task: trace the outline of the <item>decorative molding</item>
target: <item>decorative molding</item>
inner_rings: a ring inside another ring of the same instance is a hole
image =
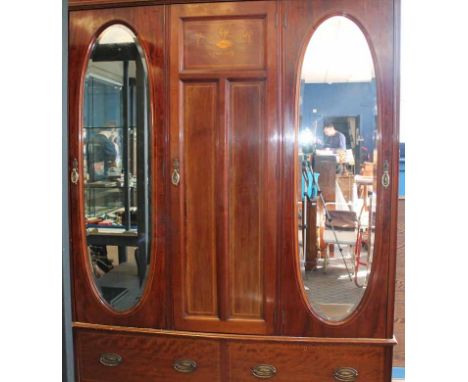
[[[116,326],[96,324],[81,322],[73,322],[73,327],[79,329],[85,329],[123,333],[129,333],[150,334],[164,336],[184,337],[205,339],[226,340],[259,341],[277,343],[293,343],[316,344],[347,344],[366,345],[389,346],[393,346],[397,344],[395,337],[390,339],[370,338],[335,338],[313,337],[268,336],[258,335],[226,334],[179,331],[158,329],[129,327]]]
[[[133,6],[158,5],[181,4],[200,3],[204,3],[208,2],[212,3],[217,2],[229,2],[234,0],[68,0],[68,8],[70,11],[75,10],[106,8],[126,7]],[[236,0],[239,1],[262,1],[260,0]]]

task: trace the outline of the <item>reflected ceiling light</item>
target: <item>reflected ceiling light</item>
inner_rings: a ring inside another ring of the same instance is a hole
[[[341,16],[336,16],[328,19],[321,24],[314,33],[310,41],[305,54],[302,72],[302,79],[307,83],[324,83],[331,84],[336,83],[359,82],[370,82],[375,76],[372,56],[365,36],[356,24],[348,18]]]
[[[116,24],[108,28],[102,33],[98,39],[98,44],[120,44],[131,43],[135,42],[134,34],[131,30],[123,25]]]
[[[302,130],[299,135],[299,142],[301,146],[309,145],[315,143],[315,138],[313,133],[312,132],[309,128],[306,128]]]

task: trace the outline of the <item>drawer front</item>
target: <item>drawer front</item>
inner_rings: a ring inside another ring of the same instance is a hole
[[[173,338],[166,336],[159,336],[143,334],[129,334],[76,330],[75,337],[78,381],[95,382],[153,382],[204,381],[219,381],[220,350],[219,343],[215,341],[200,339]]]
[[[347,381],[370,382],[383,382],[390,379],[385,377],[385,347],[372,345],[310,344],[299,345],[287,344],[250,344],[238,342],[228,343],[229,382],[240,382],[264,380],[270,379],[275,382],[326,382]]]

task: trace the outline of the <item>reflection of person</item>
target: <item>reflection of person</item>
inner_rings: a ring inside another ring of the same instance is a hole
[[[324,135],[324,148],[346,150],[346,139],[345,135],[335,129],[334,125],[329,122],[324,124],[324,129],[323,127]]]
[[[114,142],[115,138],[115,127],[111,126],[102,129],[90,139],[87,146],[90,181],[93,181],[105,179],[109,174],[109,169],[116,166],[117,155],[118,153]]]
[[[87,144],[88,171],[91,182],[106,179],[109,175],[109,170],[116,167],[116,162],[118,158],[118,147],[115,142],[116,140],[116,129],[114,123],[108,123],[106,127],[99,130],[96,134],[92,136]],[[98,278],[102,276],[113,268],[112,261],[108,258],[107,245],[90,245],[89,248],[93,266],[94,275]]]
[[[336,174],[344,174],[346,167],[345,168],[346,148],[346,138],[344,134],[336,130],[332,122],[325,122],[323,129],[324,135],[324,139],[322,147],[325,149],[330,149],[334,153],[338,154],[336,169]]]

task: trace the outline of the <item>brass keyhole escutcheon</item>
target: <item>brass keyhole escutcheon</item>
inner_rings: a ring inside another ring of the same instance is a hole
[[[277,370],[273,365],[261,364],[260,364],[251,369],[251,372],[254,377],[261,379],[267,379],[272,378],[276,375],[277,371]]]
[[[174,186],[178,186],[180,182],[180,174],[179,170],[180,166],[179,161],[178,159],[174,159],[173,162],[173,169],[171,177],[171,181]]]
[[[72,183],[76,185],[77,184],[79,180],[78,163],[77,159],[75,158],[73,162],[73,166],[70,177]]]
[[[387,190],[390,184],[389,165],[388,161],[386,160],[385,160],[383,168],[382,182],[382,186]]]

